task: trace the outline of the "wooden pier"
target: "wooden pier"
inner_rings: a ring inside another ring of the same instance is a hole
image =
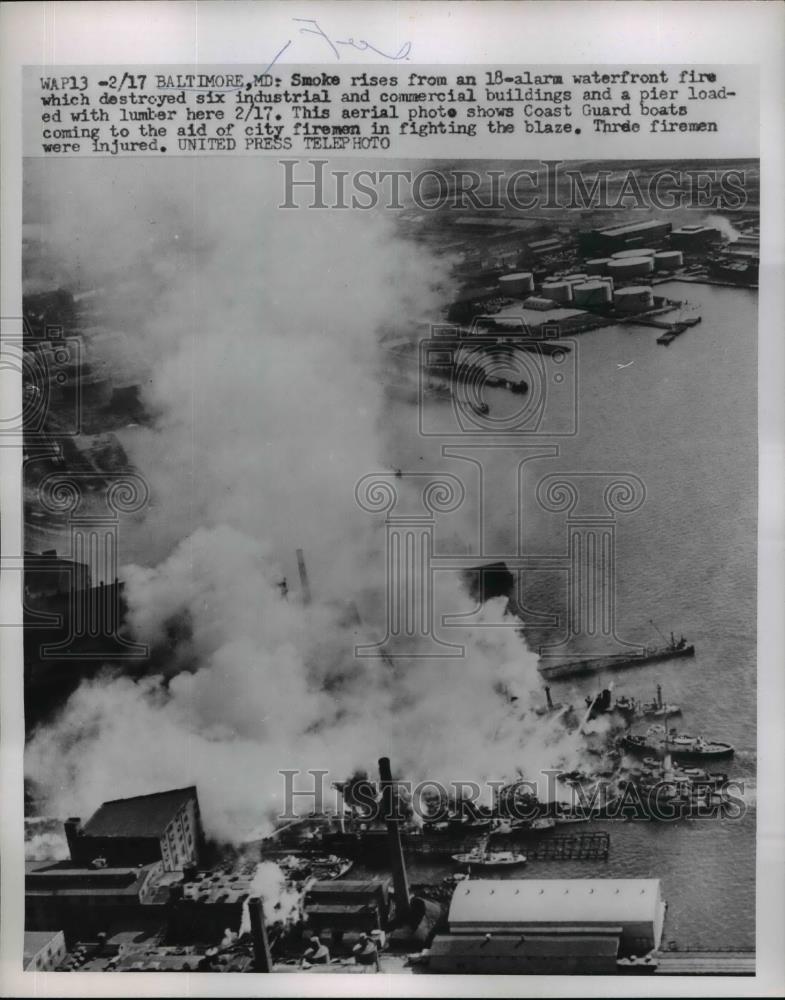
[[[755,953],[750,951],[713,952],[709,951],[674,951],[672,952],[661,952],[656,955],[657,964],[653,974],[664,976],[754,976],[756,971],[755,964]]]
[[[557,835],[545,838],[523,848],[529,861],[573,860],[577,861],[586,860],[592,861],[608,859],[610,847],[610,835],[606,832],[581,832],[567,835]]]

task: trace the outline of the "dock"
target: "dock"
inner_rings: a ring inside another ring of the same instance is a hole
[[[539,841],[524,848],[528,861],[575,860],[608,860],[610,848],[610,837],[608,832],[599,832],[583,832],[567,835],[556,835]]]
[[[690,327],[694,326],[700,321],[701,317],[694,317],[690,319],[682,321],[672,325],[667,331],[657,338],[657,343],[668,347],[672,341]]]
[[[661,976],[754,976],[756,971],[756,957],[754,952],[746,951],[713,952],[709,951],[675,951],[673,952],[661,952],[656,956],[657,964],[654,974]]]

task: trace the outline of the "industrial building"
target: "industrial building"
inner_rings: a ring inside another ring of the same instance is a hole
[[[154,931],[161,926],[165,918],[165,905],[168,900],[168,889],[161,890],[158,880],[161,873],[161,863],[131,867],[74,867],[68,862],[38,862],[26,865],[25,894],[25,921],[27,930],[44,931],[63,930],[68,943],[117,928]]]
[[[522,257],[526,258],[540,258],[563,251],[564,247],[563,241],[557,237],[553,236],[551,237],[530,241],[522,248]]]
[[[657,246],[667,239],[672,229],[672,224],[652,219],[647,222],[642,222],[579,233],[578,238],[580,249],[584,255],[599,258],[607,257],[617,252],[640,247],[652,248]]]
[[[493,319],[500,326],[506,323],[511,325],[510,332],[526,330],[530,335],[556,337],[585,329],[592,322],[592,316],[584,311],[559,304],[545,309],[543,299],[538,299],[532,306],[528,300],[521,304],[517,303],[506,307],[494,314]]]
[[[431,946],[428,966],[430,972],[455,973],[558,974],[615,974],[619,958],[646,955],[660,946],[665,908],[658,879],[519,879],[513,880],[469,880],[456,888],[448,915],[449,934],[437,935]]]
[[[386,928],[391,918],[392,906],[390,891],[392,878],[380,879],[324,881],[316,882],[309,888],[304,901],[304,912],[309,926],[317,933],[329,932],[338,935],[350,930],[368,932]]]
[[[75,561],[58,556],[57,549],[50,549],[40,553],[24,552],[24,578],[25,598],[32,600],[68,595],[75,591],[88,590],[91,586],[91,576],[89,566],[85,563]]]
[[[169,938],[174,941],[190,942],[219,940],[227,928],[235,932],[239,930],[242,920],[243,908],[251,893],[251,877],[223,872],[197,872],[189,867],[185,872],[183,882],[171,886],[169,899],[173,904],[170,916],[169,929]]]
[[[53,971],[65,958],[67,949],[64,935],[62,931],[25,931],[24,942],[23,964],[25,971]]]
[[[673,231],[670,238],[670,244],[673,249],[687,251],[703,251],[709,244],[721,241],[721,233],[715,228],[699,225],[688,225]]]
[[[95,866],[97,859],[105,868],[161,862],[165,871],[177,871],[198,861],[202,833],[196,787],[189,787],[105,802],[83,827],[78,818],[69,818],[64,825],[72,863],[85,867]]]

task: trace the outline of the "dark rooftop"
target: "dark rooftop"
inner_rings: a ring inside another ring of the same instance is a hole
[[[47,894],[54,892],[64,895],[138,895],[141,887],[153,866],[148,866],[113,868],[79,868],[71,867],[69,862],[55,862],[57,863],[27,869],[25,888],[28,894],[42,893]]]
[[[167,826],[182,806],[197,794],[195,785],[182,788],[128,798],[106,801],[86,824],[83,831],[86,835],[96,837],[161,837]]]

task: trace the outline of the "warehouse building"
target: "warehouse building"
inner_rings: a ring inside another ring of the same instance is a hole
[[[63,931],[69,944],[78,939],[94,938],[99,933],[117,929],[145,929],[151,934],[164,923],[168,890],[159,886],[161,863],[132,867],[74,867],[68,862],[37,862],[26,865],[25,892],[25,924],[28,931]]]
[[[178,871],[198,861],[202,833],[196,787],[189,787],[105,802],[82,828],[79,818],[68,819],[64,825],[71,858],[74,865],[86,867],[94,866],[97,860],[103,867],[117,867],[162,862],[164,871]]]
[[[91,576],[88,564],[58,556],[57,550],[51,549],[40,553],[24,552],[24,579],[25,597],[29,599],[48,598],[71,594],[75,591],[82,591],[91,588]]]
[[[715,228],[699,225],[688,225],[672,232],[670,242],[672,248],[676,250],[688,251],[699,251],[704,249],[710,244],[721,241],[721,233]]]
[[[640,957],[660,947],[665,907],[657,879],[529,879],[525,880],[469,880],[456,888],[448,915],[449,934],[437,935],[430,949],[429,971],[444,973],[551,974],[616,974],[618,959],[634,955]]]
[[[510,305],[498,311],[492,317],[497,325],[493,332],[497,332],[499,328],[509,328],[509,332],[538,337],[557,337],[584,330],[592,321],[592,317],[584,310],[556,304],[543,308],[544,298],[530,305],[528,300],[521,304]]]
[[[310,886],[304,900],[304,911],[309,928],[318,933],[329,932],[340,935],[347,931],[362,931],[367,933],[387,927],[392,914],[392,901],[390,892],[392,883],[390,878],[360,880],[317,881]]]
[[[620,251],[642,248],[655,248],[667,239],[673,229],[670,223],[652,220],[650,221],[618,226],[600,230],[593,230],[578,234],[579,245],[582,253],[595,258],[604,258]]]
[[[24,936],[24,957],[23,966],[25,971],[54,971],[66,957],[66,945],[63,931],[32,931],[26,930]]]

